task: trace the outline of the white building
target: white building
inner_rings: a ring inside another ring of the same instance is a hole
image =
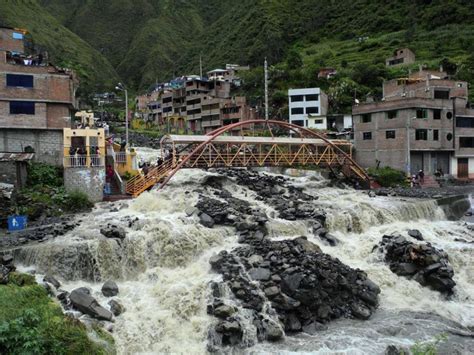
[[[328,103],[327,95],[318,88],[305,88],[301,89],[288,89],[289,105],[289,122],[306,128],[327,129],[327,117],[326,119]]]

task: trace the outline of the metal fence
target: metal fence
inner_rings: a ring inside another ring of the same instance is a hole
[[[105,157],[100,155],[71,155],[69,156],[64,156],[63,164],[65,168],[70,168],[91,167],[105,167]]]

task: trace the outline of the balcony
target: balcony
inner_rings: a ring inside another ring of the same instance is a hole
[[[99,155],[68,155],[63,157],[63,164],[64,168],[80,168],[101,167],[105,167],[105,156]]]
[[[220,120],[204,121],[204,119],[201,123],[201,124],[203,128],[208,127],[219,127],[221,126],[221,122]]]

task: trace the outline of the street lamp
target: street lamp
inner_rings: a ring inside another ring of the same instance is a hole
[[[126,88],[122,83],[118,83],[118,85],[114,88],[117,90],[123,91],[125,95],[125,114],[126,134],[126,145],[128,149],[129,139],[129,134],[128,130],[129,130],[128,110],[128,92]]]

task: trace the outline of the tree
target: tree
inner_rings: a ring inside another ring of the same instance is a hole
[[[287,63],[288,69],[295,69],[299,68],[303,65],[303,61],[301,56],[298,51],[294,50],[296,49],[290,49],[287,56]]]

